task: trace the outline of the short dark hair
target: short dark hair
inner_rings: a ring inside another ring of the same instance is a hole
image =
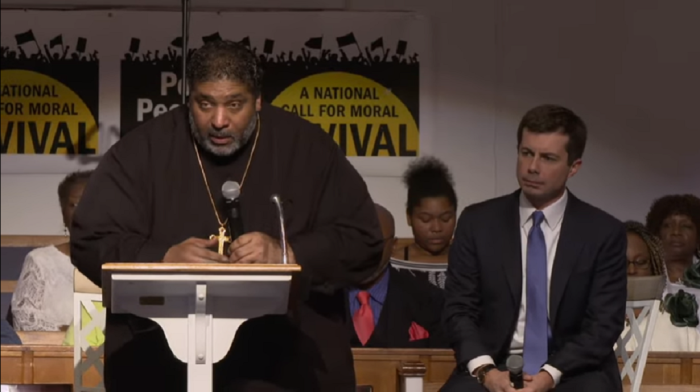
[[[519,124],[517,136],[518,148],[521,144],[523,132],[526,128],[529,132],[538,133],[549,133],[560,132],[569,137],[566,147],[569,166],[582,157],[586,146],[587,136],[587,128],[583,120],[570,109],[558,105],[546,104],[535,107],[528,111],[524,116]]]
[[[660,235],[661,228],[665,219],[673,215],[684,215],[690,218],[696,228],[699,237],[696,241],[700,242],[700,198],[691,194],[681,194],[679,195],[668,195],[655,200],[650,209],[646,217],[646,225],[654,235]],[[700,251],[695,252],[700,254]]]
[[[653,275],[665,275],[665,260],[663,247],[660,239],[656,236],[645,226],[641,223],[636,221],[628,221],[624,223],[628,233],[632,233],[638,235],[646,245],[650,254],[650,262]]]
[[[59,202],[61,206],[64,206],[67,202],[71,191],[74,186],[78,185],[82,185],[87,183],[90,177],[94,170],[89,170],[87,171],[78,171],[68,174],[60,183],[58,187],[58,192]]]
[[[403,181],[407,188],[408,192],[406,208],[407,213],[411,214],[414,208],[420,205],[421,201],[425,198],[432,197],[446,197],[450,203],[456,210],[457,206],[457,197],[454,188],[454,184],[452,176],[447,166],[441,161],[435,157],[427,156],[413,161],[409,166],[403,176]]]
[[[192,54],[187,67],[187,77],[190,88],[196,83],[221,80],[234,80],[247,86],[254,95],[259,96],[261,92],[263,71],[259,61],[254,53],[243,44],[227,40],[214,40],[206,43]]]

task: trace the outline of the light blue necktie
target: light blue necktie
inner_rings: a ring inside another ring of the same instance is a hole
[[[526,317],[523,355],[525,372],[532,375],[537,374],[548,358],[548,320],[547,301],[548,297],[547,260],[547,250],[543,232],[540,226],[544,219],[543,211],[535,211],[532,216],[533,224],[528,235],[526,269]]]

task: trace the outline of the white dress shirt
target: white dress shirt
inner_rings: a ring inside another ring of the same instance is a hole
[[[532,216],[536,209],[521,192],[519,209],[520,221],[522,269],[522,296],[518,319],[510,348],[512,354],[522,354],[525,331],[527,287],[526,275],[528,235],[533,223]],[[567,190],[557,201],[543,209],[544,219],[541,228],[543,232],[547,250],[547,276],[548,284],[551,288],[551,276],[564,214],[568,198]],[[491,356],[480,356],[475,358],[468,363],[468,371],[473,374],[476,369],[487,364],[495,364]],[[558,385],[562,375],[560,371],[550,365],[545,364],[542,369],[548,372],[553,378],[555,385]],[[547,292],[549,297],[549,286]],[[549,300],[548,301],[548,312],[549,310]]]

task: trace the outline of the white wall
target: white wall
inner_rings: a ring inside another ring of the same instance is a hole
[[[492,1],[442,0],[344,0],[347,10],[416,10],[431,18],[434,30],[433,39],[436,68],[436,124],[434,148],[454,172],[461,209],[464,205],[515,190],[515,133],[520,116],[531,107],[544,102],[564,104],[578,112],[588,124],[590,135],[582,169],[570,187],[580,197],[605,209],[621,219],[643,219],[653,199],[665,194],[687,192],[700,195],[700,99],[700,50],[698,45],[700,0],[617,0],[580,0],[563,2],[554,0],[496,0]],[[61,175],[1,175],[2,204],[1,219],[2,234],[62,234],[62,227],[56,192]],[[365,178],[376,201],[386,206],[397,218],[397,235],[410,236],[403,214],[406,193],[399,178]],[[337,7],[342,1],[307,0],[294,2],[300,5]],[[231,4],[225,0],[193,0],[193,5],[210,6]],[[179,1],[145,0],[137,3],[178,6]],[[22,0],[3,0],[1,4],[17,4]],[[46,0],[30,0],[37,4],[48,4]],[[269,4],[278,5],[282,2],[269,0]]]

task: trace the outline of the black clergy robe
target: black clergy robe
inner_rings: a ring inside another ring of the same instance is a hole
[[[344,289],[365,280],[376,270],[382,251],[383,243],[374,205],[363,180],[331,138],[319,127],[281,109],[265,104],[260,114],[261,126],[258,143],[240,196],[245,232],[259,231],[279,239],[278,216],[269,196],[278,193],[284,202],[288,240],[303,271],[303,297],[295,319],[281,315],[248,320],[238,331],[228,355],[214,367],[215,390],[245,390],[229,387],[234,379],[262,380],[288,390],[308,392],[321,391],[353,391],[355,384],[353,361],[346,326]],[[219,226],[206,190],[189,131],[187,108],[181,107],[147,122],[127,135],[107,152],[92,176],[74,216],[71,232],[71,253],[75,267],[101,287],[101,265],[108,262],[159,262],[169,248],[191,237],[206,238],[217,232]],[[148,319],[107,312],[105,351],[105,385],[108,391],[184,391],[186,387],[186,365],[174,358],[160,327]],[[204,167],[221,216],[225,216],[220,187],[227,180],[241,181],[253,144],[254,133],[246,146],[231,160],[219,161],[200,149]]]

